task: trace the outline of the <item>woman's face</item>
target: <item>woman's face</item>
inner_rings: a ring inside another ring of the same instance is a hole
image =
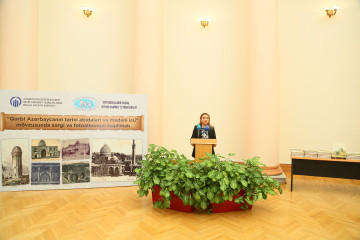
[[[202,119],[200,119],[202,124],[204,125],[208,125],[210,120],[209,116],[205,114],[200,118]]]

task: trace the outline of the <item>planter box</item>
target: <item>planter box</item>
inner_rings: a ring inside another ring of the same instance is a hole
[[[172,191],[171,190],[170,194],[172,197],[171,201],[170,202],[170,209],[178,211],[185,212],[189,213],[193,211],[193,207],[189,205],[184,205],[182,201],[178,196],[174,195],[174,192]],[[162,200],[163,198],[160,194],[161,187],[157,186],[155,186],[153,187],[154,191],[152,191],[152,198],[153,204],[159,200]]]
[[[229,201],[227,200],[222,203],[213,203],[212,205],[212,209],[213,213],[229,212],[234,211],[243,211],[244,209],[241,208],[241,206],[245,207],[246,206],[245,203],[239,204],[234,202],[235,199],[239,197],[243,197],[245,193],[245,190],[241,190],[238,195],[236,195],[234,196],[232,201]],[[249,205],[248,209],[245,210],[252,210],[252,205]],[[252,196],[251,199],[252,201]]]

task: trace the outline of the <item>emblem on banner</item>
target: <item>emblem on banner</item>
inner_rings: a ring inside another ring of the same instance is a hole
[[[78,98],[74,100],[74,104],[75,108],[82,110],[92,110],[96,108],[97,106],[97,101],[95,99],[89,98]]]
[[[21,105],[22,101],[20,97],[14,96],[16,97],[12,97],[10,100],[10,104],[14,107],[19,107]]]

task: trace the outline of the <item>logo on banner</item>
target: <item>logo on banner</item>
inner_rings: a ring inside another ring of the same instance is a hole
[[[10,100],[10,104],[14,107],[19,107],[21,105],[22,101],[20,97],[12,97]]]
[[[82,110],[92,110],[96,108],[97,106],[97,101],[95,99],[89,98],[78,98],[74,100],[74,104],[75,108]]]

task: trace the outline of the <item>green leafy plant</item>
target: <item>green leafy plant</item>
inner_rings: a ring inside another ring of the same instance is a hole
[[[137,180],[134,182],[139,185],[139,189],[137,192],[140,197],[147,196],[150,190],[156,185],[161,187],[160,195],[163,197],[163,201],[157,201],[154,205],[154,207],[164,208],[168,208],[170,205],[171,196],[170,195],[170,191],[176,191],[178,188],[180,186],[186,182],[186,178],[184,176],[184,171],[181,176],[179,168],[184,166],[184,164],[192,162],[186,159],[185,155],[179,155],[175,150],[169,151],[163,147],[154,145],[149,145],[148,151],[149,153],[145,155],[146,159],[141,161],[143,167],[135,170],[137,174]]]
[[[169,151],[163,147],[150,144],[148,149],[149,153],[146,155],[146,159],[142,161],[143,168],[135,170],[138,173],[136,182],[139,187],[138,193],[140,197],[148,195],[150,189],[157,185],[161,188],[160,195],[164,198],[154,203],[154,207],[165,208],[170,207],[171,191],[181,199],[185,205],[189,205],[193,206],[201,211],[211,212],[211,205],[214,203],[221,203],[227,200],[232,201],[234,196],[238,195],[241,190],[245,190],[245,195],[237,198],[233,201],[240,204],[243,203],[244,210],[258,200],[266,199],[268,195],[276,195],[275,189],[282,193],[280,184],[262,172],[261,166],[266,166],[259,161],[259,157],[255,157],[247,160],[243,164],[235,163],[229,159],[235,154],[228,154],[227,158],[220,155],[213,155],[209,154],[199,162],[188,160],[184,155],[180,155],[174,150]]]

